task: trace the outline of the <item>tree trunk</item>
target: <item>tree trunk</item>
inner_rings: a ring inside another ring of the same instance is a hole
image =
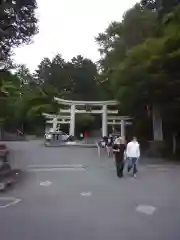
[[[154,141],[163,141],[163,136],[162,121],[161,115],[159,109],[155,104],[152,109],[153,130]]]
[[[0,141],[2,141],[2,126],[0,124]]]
[[[173,154],[176,154],[177,145],[176,138],[176,133],[173,133]]]

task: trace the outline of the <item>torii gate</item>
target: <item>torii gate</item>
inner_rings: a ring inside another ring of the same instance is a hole
[[[120,125],[121,127],[121,136],[125,136],[125,125],[130,124],[132,123],[127,123],[127,120],[131,119],[130,117],[126,116],[118,116],[118,110],[108,110],[108,106],[116,106],[120,104],[115,100],[105,101],[78,101],[66,100],[58,98],[54,98],[55,101],[62,105],[69,106],[69,108],[67,109],[61,109],[59,110],[59,114],[55,115],[48,114],[44,113],[43,115],[48,119],[46,123],[52,123],[53,125],[53,131],[56,131],[58,123],[59,124],[70,124],[69,132],[69,136],[70,135],[74,136],[75,132],[75,115],[78,114],[88,113],[97,114],[101,114],[102,116],[102,136],[107,136],[108,134],[107,129],[107,125],[111,124],[112,125]],[[96,107],[100,108],[99,110],[95,109],[87,109],[87,106],[88,107]],[[78,107],[85,106],[86,110],[78,109]],[[116,114],[115,116],[113,115],[108,116],[108,114]],[[63,114],[68,114],[65,116],[61,115]]]

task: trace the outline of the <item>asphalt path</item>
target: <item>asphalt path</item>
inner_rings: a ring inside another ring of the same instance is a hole
[[[27,240],[60,240],[72,239],[77,240],[107,240],[145,240],[180,240],[180,167],[177,165],[160,164],[156,165],[144,164],[139,166],[139,172],[136,179],[126,173],[123,179],[117,179],[113,160],[108,158],[103,154],[99,159],[96,149],[74,148],[45,148],[40,141],[8,143],[11,150],[11,162],[13,166],[23,169],[23,177],[20,183],[14,188],[5,193],[0,193],[0,233],[1,239]]]

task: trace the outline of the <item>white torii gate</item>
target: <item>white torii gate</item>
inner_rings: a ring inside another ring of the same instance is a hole
[[[66,100],[58,98],[54,98],[55,101],[62,105],[69,106],[69,108],[67,109],[60,109],[59,111],[59,115],[43,114],[47,119],[47,123],[52,123],[53,125],[53,129],[55,132],[57,128],[57,124],[70,124],[69,132],[69,136],[70,135],[74,136],[75,130],[75,114],[81,114],[85,113],[100,114],[102,115],[102,136],[107,136],[108,132],[107,131],[107,126],[108,124],[117,125],[121,124],[121,136],[125,136],[125,129],[126,121],[132,118],[128,117],[122,116],[115,115],[117,116],[111,116],[113,115],[108,116],[108,114],[118,114],[118,110],[108,110],[108,106],[116,106],[120,103],[114,100],[106,101],[78,101]],[[102,108],[98,110],[93,109],[88,111],[88,110],[77,109],[80,105],[80,107],[84,106],[88,106],[92,107],[96,106]],[[68,116],[64,116],[61,114],[68,114]]]

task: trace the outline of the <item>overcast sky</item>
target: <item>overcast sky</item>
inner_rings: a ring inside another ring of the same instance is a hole
[[[104,31],[112,21],[121,21],[124,12],[135,4],[137,0],[68,0],[37,0],[38,6],[37,14],[39,19],[39,33],[33,39],[33,43],[16,49],[14,58],[17,63],[24,63],[33,71],[40,62],[43,57],[47,57],[52,58],[56,53],[60,53],[67,60],[69,60],[76,55],[80,54],[95,61],[99,59],[98,47],[94,39],[99,33]]]

